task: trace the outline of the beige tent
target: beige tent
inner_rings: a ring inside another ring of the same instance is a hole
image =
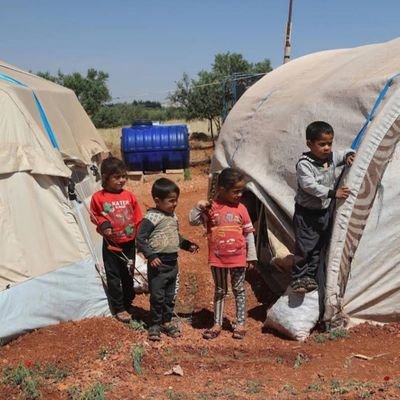
[[[274,254],[273,236],[277,237],[288,249],[292,248],[293,238],[291,224],[296,186],[295,165],[300,154],[305,150],[305,127],[314,120],[325,120],[335,128],[335,149],[344,149],[353,144],[357,151],[356,159],[350,171],[346,171],[343,179],[352,189],[351,196],[344,202],[339,203],[335,215],[332,238],[326,261],[325,322],[348,325],[364,321],[386,322],[399,320],[400,288],[400,186],[399,182],[400,160],[400,148],[398,144],[400,137],[400,85],[396,74],[400,72],[400,38],[389,42],[353,48],[320,52],[296,59],[278,68],[251,87],[241,98],[230,113],[222,129],[212,164],[213,172],[227,166],[238,167],[250,177],[249,187],[256,197],[259,234],[268,227],[270,243],[259,242],[260,260],[267,260],[265,253],[270,246]],[[366,122],[366,128],[355,142],[357,135]]]
[[[97,236],[88,223],[86,206],[93,191],[97,186],[96,178],[89,169],[99,154],[108,150],[72,91],[0,61],[0,224],[1,230],[0,255],[0,338],[6,338],[31,329],[65,320],[76,319],[109,312],[101,281],[95,267],[97,257],[95,252]],[[67,190],[69,178],[73,179],[82,204],[69,200]]]

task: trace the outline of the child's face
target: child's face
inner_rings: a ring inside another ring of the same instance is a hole
[[[162,200],[157,197],[154,199],[156,206],[156,208],[166,213],[167,214],[173,214],[177,206],[179,197],[178,194],[173,192],[169,194],[166,198],[162,199]]]
[[[323,133],[319,139],[313,141],[309,140],[307,141],[307,145],[309,148],[311,152],[316,158],[320,160],[324,160],[328,158],[332,151],[333,135],[329,133]]]
[[[125,172],[123,172],[119,173],[111,174],[108,178],[105,187],[106,190],[110,192],[117,193],[121,192],[126,183],[127,177]]]
[[[245,182],[246,181],[242,180],[238,182],[235,185],[229,189],[223,188],[220,189],[220,195],[221,199],[228,203],[236,205],[240,202],[241,197],[242,197],[245,186]]]

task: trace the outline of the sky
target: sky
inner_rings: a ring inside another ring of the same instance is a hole
[[[49,72],[55,75],[59,69],[66,74],[76,72],[85,75],[89,67],[109,73],[108,85],[114,102],[130,102],[134,100],[153,100],[165,102],[168,94],[175,89],[184,72],[194,79],[200,70],[211,70],[214,56],[219,53],[234,52],[242,54],[247,61],[257,62],[268,58],[275,69],[283,62],[283,51],[289,0],[66,0],[0,0],[2,20],[0,26],[0,60],[32,72]],[[400,0],[293,0],[292,27],[292,58],[327,49],[354,47],[371,43],[383,42],[400,36]]]

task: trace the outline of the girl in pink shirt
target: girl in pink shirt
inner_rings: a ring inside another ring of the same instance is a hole
[[[219,174],[216,199],[211,202],[204,200],[199,201],[190,213],[190,224],[195,225],[203,224],[207,229],[209,252],[208,262],[210,266],[215,286],[214,303],[214,326],[202,333],[204,339],[213,339],[218,337],[222,329],[224,302],[227,293],[228,279],[228,273],[230,273],[231,284],[236,303],[236,322],[232,338],[243,339],[245,335],[246,301],[245,287],[244,285],[246,268],[252,268],[257,259],[253,233],[254,229],[246,207],[240,202],[245,186],[244,174],[232,168],[226,168]]]

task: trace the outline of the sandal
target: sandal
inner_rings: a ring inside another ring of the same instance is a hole
[[[125,323],[129,323],[131,319],[131,315],[126,311],[121,311],[123,312],[118,312],[115,316],[116,319],[121,322]]]
[[[241,340],[245,338],[246,333],[245,329],[242,327],[240,328],[235,328],[233,332],[232,337],[235,339]]]
[[[167,323],[162,325],[161,326],[161,331],[168,336],[173,338],[177,338],[181,336],[181,332],[179,328],[175,324],[171,323]]]
[[[305,293],[307,292],[306,283],[307,283],[305,279],[304,278],[300,278],[295,280],[294,280],[291,285],[292,291],[296,293]]]
[[[221,327],[213,327],[213,328],[205,330],[202,335],[203,338],[208,340],[217,338],[220,334],[222,329]]]
[[[155,325],[156,326],[151,326],[148,331],[148,339],[151,341],[159,341],[161,340],[160,333],[160,327]]]

